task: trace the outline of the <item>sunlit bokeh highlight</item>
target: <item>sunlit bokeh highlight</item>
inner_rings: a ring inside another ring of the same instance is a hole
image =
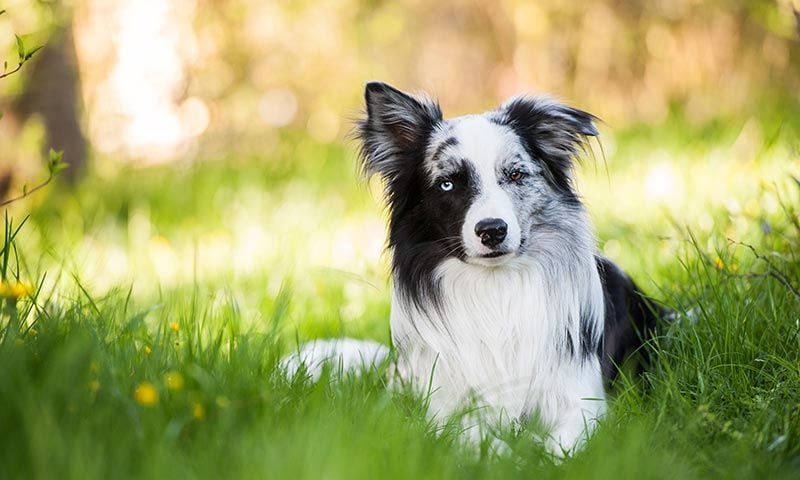
[[[192,24],[196,2],[192,0],[90,0],[82,3],[76,24],[76,45],[84,76],[84,94],[89,110],[89,134],[96,148],[104,154],[122,154],[148,163],[171,159],[185,151],[188,142],[205,131],[210,121],[209,111],[202,99],[185,95],[187,68],[197,58],[197,46]]]

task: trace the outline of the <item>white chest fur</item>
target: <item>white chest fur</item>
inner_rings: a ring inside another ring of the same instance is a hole
[[[393,292],[391,322],[393,341],[399,353],[398,369],[401,377],[430,392],[431,413],[439,418],[469,406],[474,401],[492,422],[521,419],[536,414],[550,431],[552,446],[571,449],[579,445],[595,421],[605,411],[605,398],[599,361],[596,355],[582,356],[578,350],[582,315],[603,331],[603,295],[593,256],[587,255],[586,259],[570,262],[572,266],[555,271],[545,268],[529,258],[521,257],[497,268],[470,265],[456,259],[448,259],[435,271],[440,282],[442,302],[439,308],[430,306],[422,311],[404,299],[400,292]],[[568,347],[568,336],[575,347],[572,351]]]

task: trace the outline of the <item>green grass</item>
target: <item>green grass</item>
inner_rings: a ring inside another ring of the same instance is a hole
[[[7,283],[19,280],[39,286],[32,298],[3,302],[0,359],[0,478],[106,478],[110,477],[273,478],[797,478],[800,473],[800,298],[793,290],[800,286],[800,230],[797,213],[800,191],[789,177],[785,159],[792,146],[781,142],[756,150],[754,158],[713,172],[723,187],[701,192],[691,177],[716,166],[705,154],[730,147],[724,139],[698,147],[664,146],[687,179],[680,202],[649,201],[636,189],[650,165],[637,159],[653,132],[622,135],[607,169],[583,168],[582,181],[603,248],[633,274],[644,289],[676,309],[696,308],[696,323],[683,319],[655,341],[656,363],[642,378],[624,378],[614,386],[610,413],[585,451],[557,465],[550,461],[528,435],[505,435],[514,453],[504,459],[462,447],[453,426],[439,432],[426,419],[423,399],[411,392],[387,389],[381,369],[335,382],[288,380],[277,368],[278,359],[305,338],[344,335],[388,341],[388,287],[385,258],[379,255],[383,232],[377,189],[356,184],[351,151],[288,137],[269,157],[200,163],[194,167],[96,171],[72,192],[53,192],[42,204],[21,206],[11,215],[19,219],[30,209],[33,214],[12,244],[6,236]],[[604,201],[610,193],[629,206],[615,212]]]

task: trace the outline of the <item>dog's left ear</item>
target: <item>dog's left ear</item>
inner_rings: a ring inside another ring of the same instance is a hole
[[[535,97],[524,96],[514,98],[502,105],[498,111],[498,121],[506,124],[515,131],[532,157],[544,162],[548,178],[556,189],[571,194],[571,171],[574,160],[586,145],[589,136],[600,135],[594,123],[599,119],[590,113],[565,105],[544,97]]]
[[[382,82],[368,82],[365,88],[366,118],[357,123],[357,134],[362,143],[361,153],[364,173],[368,176],[378,174],[389,180],[396,178],[398,172],[420,155],[426,140],[435,126],[442,120],[442,113],[437,103],[425,98],[409,95]]]

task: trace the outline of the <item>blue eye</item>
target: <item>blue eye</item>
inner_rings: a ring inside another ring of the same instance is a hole
[[[443,181],[439,184],[439,188],[443,191],[448,192],[454,189],[454,184],[452,181],[446,180],[444,181]]]

